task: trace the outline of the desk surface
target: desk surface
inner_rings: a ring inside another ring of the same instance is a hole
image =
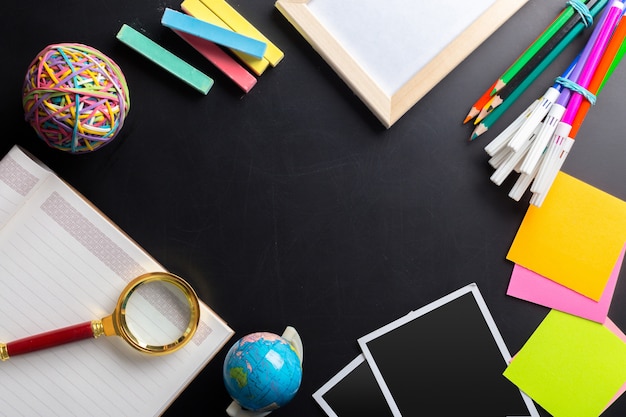
[[[56,6],[36,0],[27,4],[12,2],[3,5],[5,20],[0,27],[6,55],[1,70],[5,93],[0,120],[8,131],[0,143],[3,155],[15,142],[27,148],[79,190],[168,269],[187,278],[205,301],[237,331],[233,339],[261,329],[280,333],[288,324],[298,329],[305,346],[305,372],[300,392],[289,405],[272,416],[324,416],[310,395],[360,352],[355,339],[473,281],[477,283],[511,353],[517,352],[548,312],[549,309],[504,295],[513,265],[504,258],[527,208],[527,198],[518,203],[506,197],[512,181],[498,187],[489,181],[491,173],[483,147],[534,99],[540,96],[583,45],[577,42],[532,86],[494,130],[469,143],[471,127],[461,123],[474,101],[543,30],[563,6],[563,1],[531,1],[387,131],[274,6],[274,0],[242,0],[231,3],[286,54],[279,66],[268,69],[246,95],[174,33],[159,24],[165,6],[179,10],[179,1],[111,0],[92,5],[70,0]],[[121,134],[113,143],[92,154],[76,156],[49,149],[23,120],[20,89],[27,65],[42,48],[56,42],[81,42],[100,49],[121,65],[131,89],[131,110]],[[620,67],[590,112],[563,171],[625,200],[626,119],[623,115],[626,69]],[[216,79],[208,96],[203,96],[117,41],[115,35],[123,23],[131,25]],[[223,415],[230,401],[220,378],[225,348],[171,406],[166,415]],[[610,314],[613,321],[626,330],[626,283],[619,280]],[[625,416],[626,399],[621,398],[604,415]]]

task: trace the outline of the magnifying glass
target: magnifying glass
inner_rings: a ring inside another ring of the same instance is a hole
[[[131,346],[139,351],[155,355],[171,353],[183,347],[194,335],[199,323],[200,311],[198,298],[192,287],[182,278],[167,272],[150,272],[131,280],[122,292],[112,314],[101,319],[70,326],[6,343],[0,343],[0,357],[2,361],[14,356],[89,338],[97,338],[101,336],[119,336]]]

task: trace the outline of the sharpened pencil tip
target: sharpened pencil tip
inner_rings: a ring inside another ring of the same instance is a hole
[[[481,111],[477,117],[474,122],[474,125],[478,125],[486,116],[490,114],[493,109],[493,107],[489,106],[486,108],[485,108],[482,110]]]
[[[488,130],[488,128],[483,124],[479,124],[474,130],[471,136],[470,141],[472,141],[476,139],[479,136]]]
[[[506,84],[503,79],[498,79],[490,95],[492,96],[502,89]]]
[[[479,114],[480,111],[481,110],[476,107],[474,105],[468,113],[463,123],[464,124],[466,123]]]

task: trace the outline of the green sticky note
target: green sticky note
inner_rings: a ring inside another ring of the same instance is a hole
[[[215,81],[203,73],[180,58],[170,52],[147,37],[129,26],[124,24],[119,31],[116,38],[155,63],[204,94],[207,94]]]
[[[503,375],[552,415],[557,416],[598,417],[611,402],[626,382],[626,343],[613,331],[605,325],[552,309],[550,312],[508,366]]]

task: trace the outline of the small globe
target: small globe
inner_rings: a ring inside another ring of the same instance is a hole
[[[229,394],[242,408],[256,412],[272,411],[285,405],[294,397],[300,385],[302,377],[302,366],[300,358],[293,345],[281,336],[267,332],[256,332],[243,337],[236,342],[229,350],[226,355],[223,368],[223,377],[226,388]]]

